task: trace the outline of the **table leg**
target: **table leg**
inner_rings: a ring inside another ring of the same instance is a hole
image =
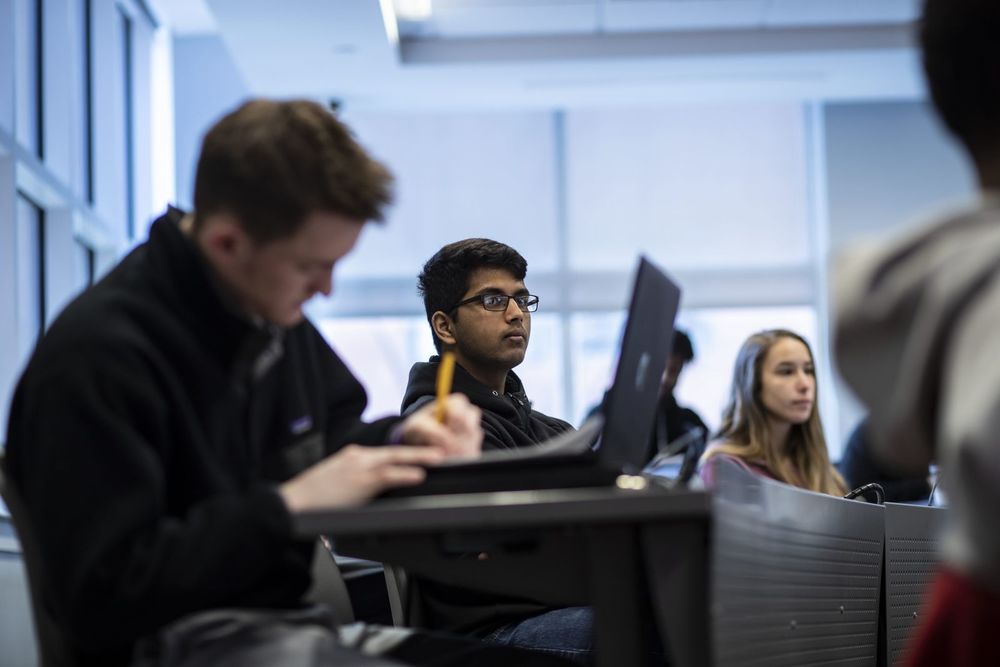
[[[650,621],[648,602],[645,592],[645,578],[641,569],[637,529],[627,526],[608,526],[589,528],[586,532],[588,557],[590,596],[594,610],[595,620],[594,635],[597,667],[641,666],[648,662]]]

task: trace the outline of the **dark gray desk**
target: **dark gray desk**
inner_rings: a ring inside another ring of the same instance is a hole
[[[711,498],[703,492],[671,492],[656,488],[635,491],[601,488],[490,493],[380,500],[358,509],[308,513],[296,518],[296,531],[303,536],[332,535],[340,553],[401,565],[411,573],[486,592],[525,596],[553,606],[591,604],[595,610],[595,643],[598,665],[644,665],[644,617],[652,605],[661,635],[665,637],[675,666],[709,664],[706,569]],[[469,552],[482,554],[479,559],[468,557]]]

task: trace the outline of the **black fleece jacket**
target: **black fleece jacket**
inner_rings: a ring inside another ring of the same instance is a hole
[[[538,444],[560,433],[574,428],[568,423],[533,410],[519,378],[512,370],[508,372],[503,395],[487,387],[471,376],[464,368],[456,364],[452,391],[467,395],[471,403],[482,409],[482,424],[484,431],[483,449],[509,449]],[[440,357],[434,356],[427,362],[416,363],[411,369],[401,408],[403,414],[408,415],[434,398],[436,391],[436,377]]]
[[[135,249],[105,278],[70,304],[42,338],[15,392],[9,419],[6,462],[34,525],[45,576],[45,595],[58,624],[67,632],[79,665],[125,665],[137,640],[185,614],[220,606],[285,608],[299,603],[309,584],[311,543],[292,539],[289,514],[274,487],[347,442],[374,444],[386,441],[393,419],[365,425],[358,419],[367,401],[364,390],[308,320],[286,331],[257,327],[228,304],[195,246],[177,227],[182,213],[173,208],[152,225],[148,242]]]

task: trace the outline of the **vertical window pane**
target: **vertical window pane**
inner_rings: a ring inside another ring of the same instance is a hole
[[[16,139],[25,147],[41,157],[42,145],[40,140],[41,128],[41,25],[42,0],[14,0],[15,40],[15,96],[16,106],[15,111]]]
[[[124,78],[123,94],[124,130],[125,200],[125,207],[127,226],[127,232],[130,239],[134,239],[136,235],[135,206],[134,115],[133,54],[132,50],[133,34],[132,20],[124,11],[119,8],[122,41],[121,45],[122,61],[121,74]]]
[[[570,335],[573,372],[572,405],[575,425],[581,423],[590,410],[599,404],[605,391],[609,388],[613,379],[614,366],[625,320],[625,311],[597,313],[577,313],[570,317]]]
[[[537,112],[422,114],[367,113],[346,118],[363,144],[386,163],[396,176],[396,199],[387,227],[371,227],[363,235],[357,249],[339,268],[342,277],[377,276],[415,276],[425,261],[445,244],[468,237],[488,237],[509,244],[527,256],[533,273],[555,270],[558,251],[556,230],[554,136],[551,115]]]
[[[24,196],[18,196],[16,207],[17,228],[16,232],[17,254],[16,281],[17,325],[18,355],[25,361],[45,325],[45,311],[44,216],[42,210]]]
[[[416,361],[425,361],[435,352],[426,319],[422,317],[358,317],[354,318],[324,318],[315,322],[318,328],[364,386],[368,395],[368,404],[363,417],[370,419],[398,413],[404,392],[410,368]]]
[[[93,154],[93,121],[92,116],[93,102],[92,97],[93,93],[92,78],[93,70],[92,57],[92,0],[81,0],[78,15],[79,22],[77,28],[80,50],[77,62],[78,71],[77,76],[79,111],[79,171],[80,177],[77,182],[81,188],[80,193],[87,201],[93,203],[94,199]]]
[[[96,257],[95,251],[89,245],[78,239],[75,241],[76,255],[74,263],[75,273],[75,283],[78,290],[82,290],[93,284],[95,275]]]
[[[804,116],[800,104],[765,106],[740,105],[623,110],[591,110],[566,113],[567,172],[567,209],[569,224],[569,255],[572,268],[591,270],[618,270],[630,266],[640,251],[675,269],[798,266],[809,263],[808,212]]]

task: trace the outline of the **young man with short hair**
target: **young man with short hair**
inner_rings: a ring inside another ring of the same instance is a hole
[[[564,421],[535,411],[521,381],[512,369],[523,362],[531,333],[531,314],[536,311],[540,300],[524,284],[528,264],[516,250],[504,244],[483,238],[471,238],[446,245],[428,260],[417,280],[437,351],[451,350],[456,358],[453,391],[467,396],[471,403],[481,409],[485,449],[508,449],[535,445],[574,427]],[[553,609],[532,600],[477,593],[422,579],[417,583],[426,626],[476,636],[498,643],[534,648],[586,662],[591,652],[592,609],[583,607]],[[402,405],[403,414],[413,414],[434,400],[439,356],[413,366]]]
[[[538,297],[530,294],[524,283],[528,264],[518,252],[507,245],[487,239],[473,238],[452,243],[439,250],[424,266],[418,278],[418,285],[437,350],[450,349],[457,357],[453,391],[463,394],[481,410],[485,449],[506,449],[533,445],[573,428],[567,422],[541,413],[533,409],[520,379],[513,371],[524,359],[531,333],[531,316],[540,303]],[[410,414],[433,399],[439,356],[415,365],[411,370],[402,405],[403,414]]]
[[[474,456],[481,446],[479,412],[461,395],[449,398],[443,425],[426,409],[401,419],[361,422],[366,392],[303,314],[302,305],[317,293],[330,294],[334,266],[352,249],[366,221],[380,218],[391,197],[389,172],[365,153],[346,128],[317,103],[254,100],[217,122],[205,137],[197,169],[194,213],[171,209],[151,226],[149,238],[63,311],[39,343],[17,387],[10,412],[5,471],[22,498],[39,547],[44,599],[76,665],[130,665],[139,649],[158,655],[156,664],[331,664],[336,658],[355,660],[324,620],[303,609],[314,545],[292,534],[292,515],[298,511],[355,506],[389,487],[419,483],[425,467],[451,455]],[[468,641],[429,645],[405,633],[392,639],[394,657],[419,664],[426,660],[496,664]],[[519,653],[496,660],[514,662],[535,657]]]

